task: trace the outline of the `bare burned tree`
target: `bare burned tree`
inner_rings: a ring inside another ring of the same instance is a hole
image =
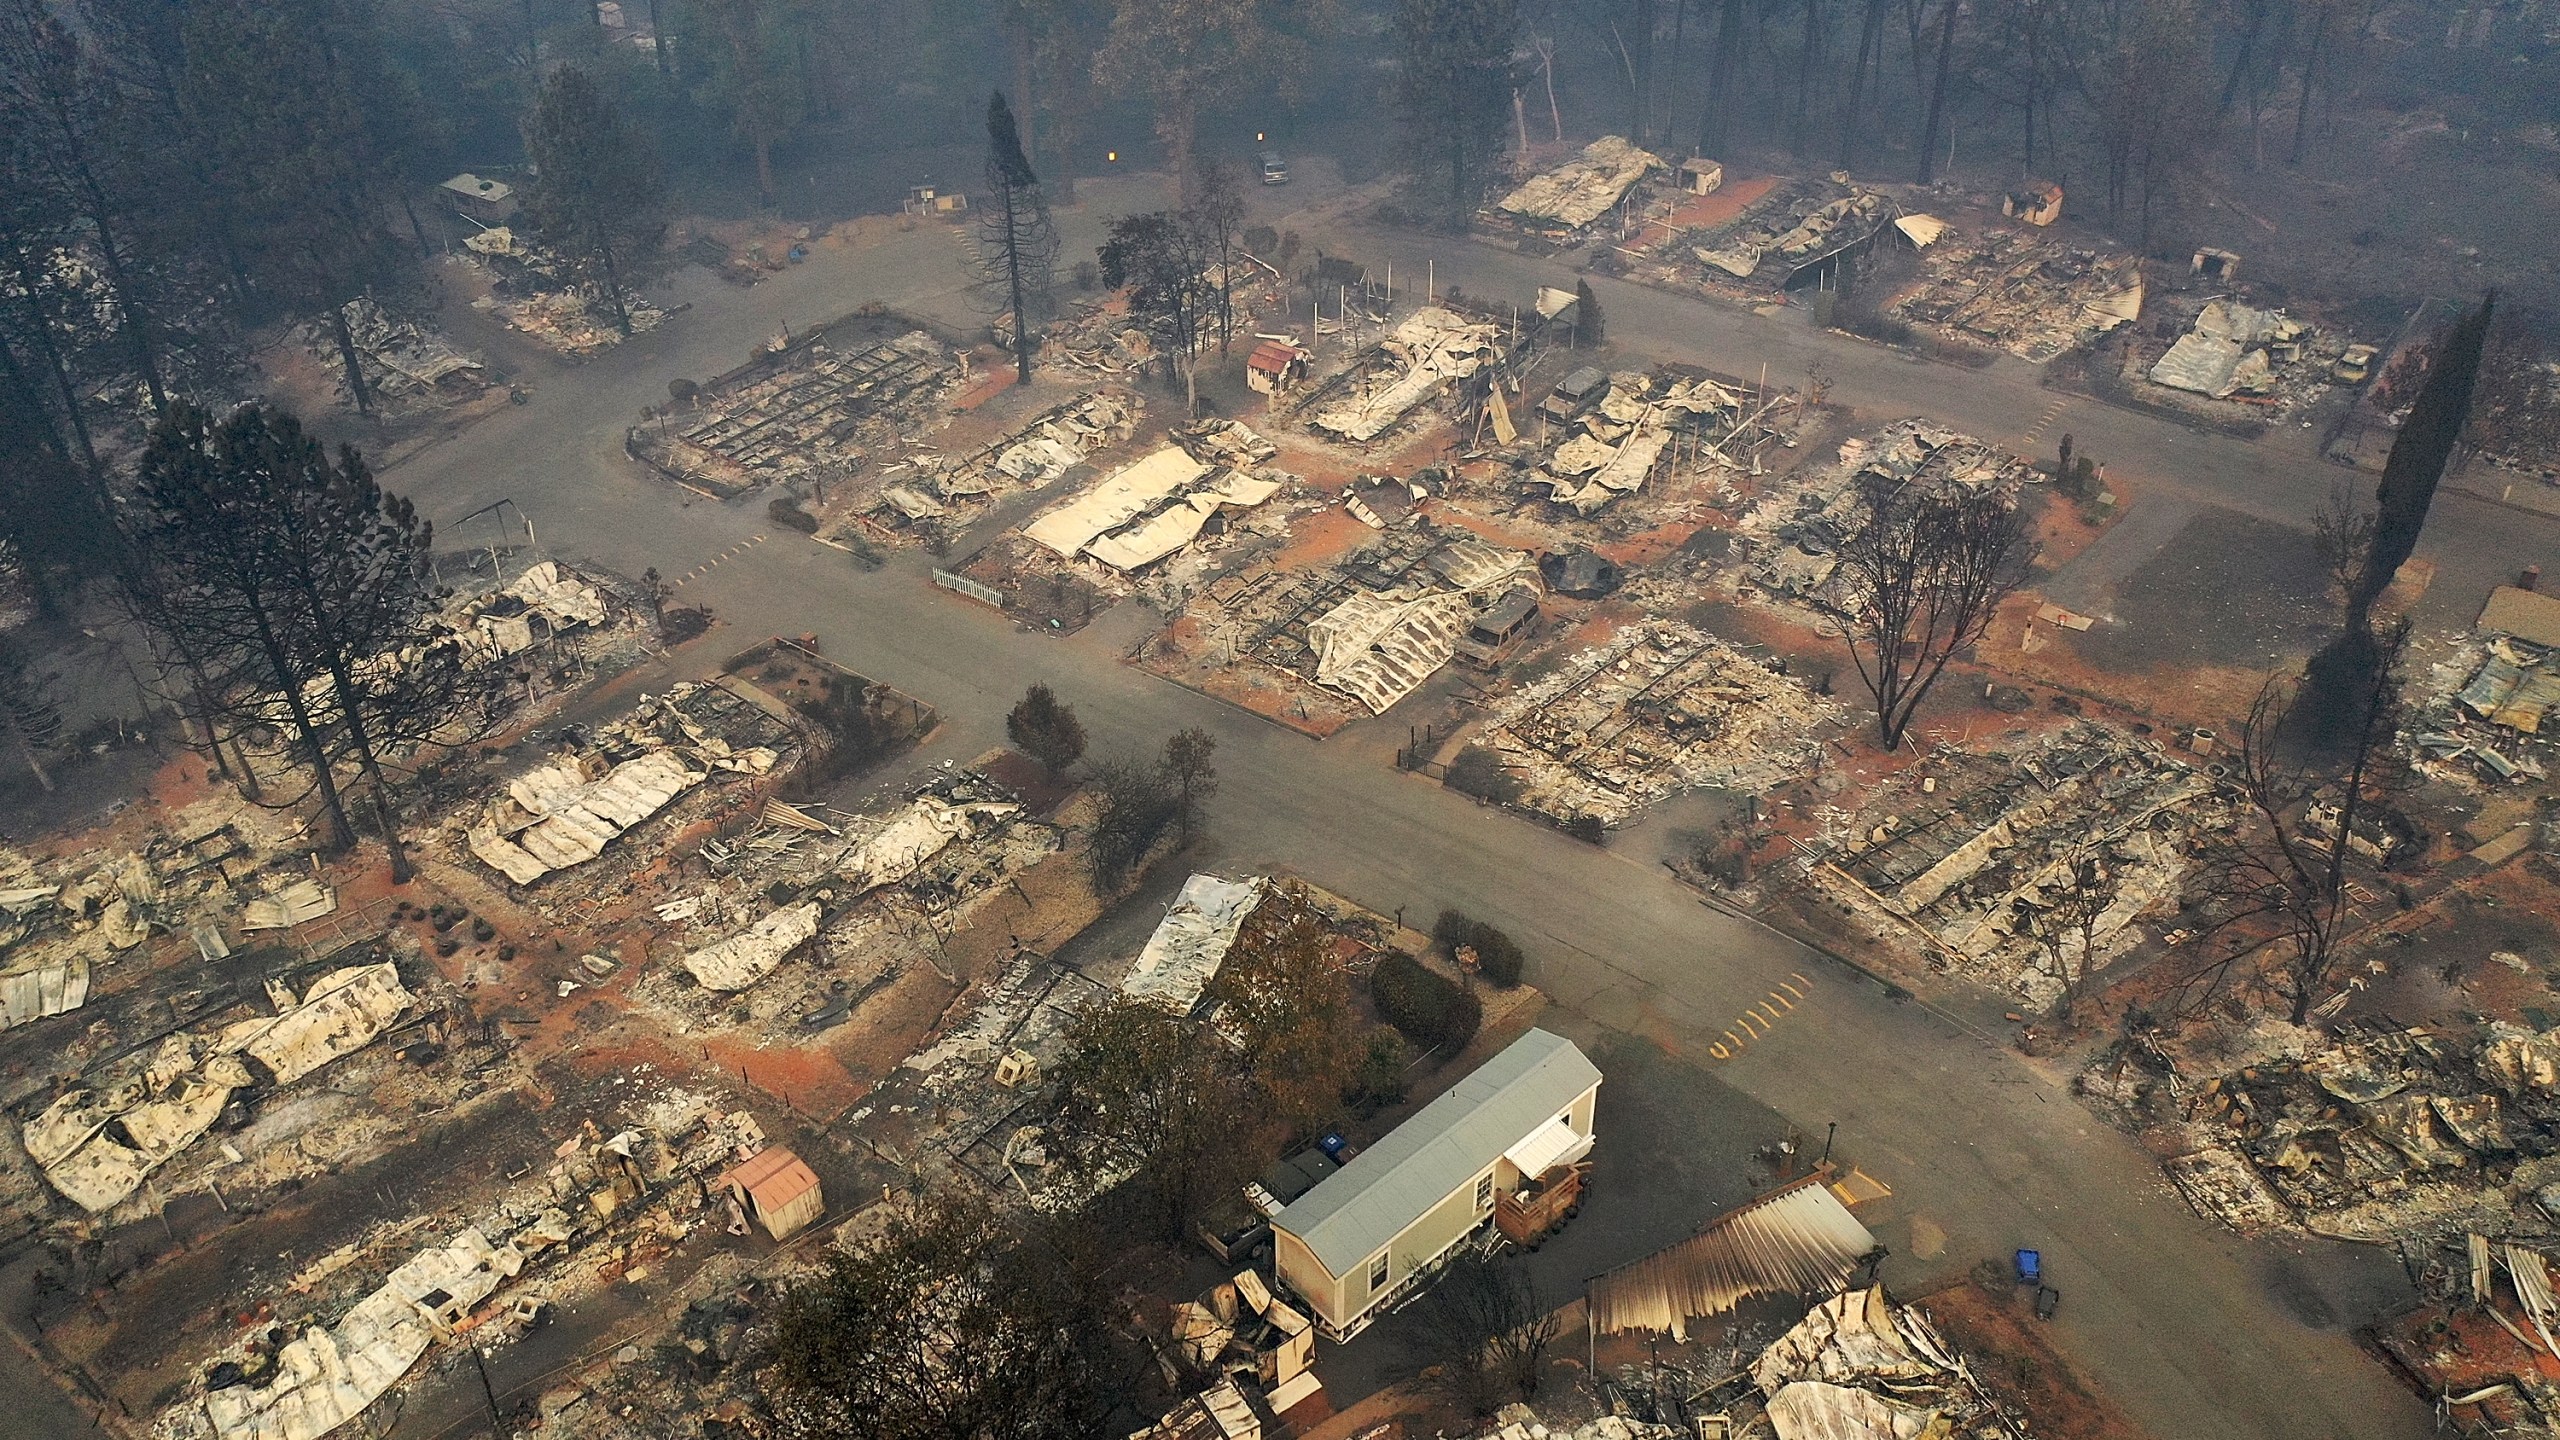
[[[1848,645],[1858,672],[1877,705],[1880,740],[1887,749],[1898,748],[1920,704],[1955,657],[1980,642],[2001,605],[2023,580],[2035,552],[2024,518],[2010,496],[1986,490],[1930,490],[1877,477],[1868,480],[1833,576],[1813,602]]]
[[[2075,845],[2062,857],[2053,880],[2046,886],[2047,907],[2033,919],[2033,931],[2063,989],[2056,1011],[2066,1018],[2084,994],[2096,969],[2100,922],[2113,901],[2102,849],[2095,843]]]
[[[1417,1303],[1420,1323],[1412,1333],[1413,1356],[1447,1397],[1477,1415],[1490,1414],[1508,1402],[1535,1396],[1547,1348],[1557,1333],[1557,1318],[1541,1303],[1525,1266],[1517,1258],[1490,1258],[1470,1251],[1451,1263]]]
[[[2360,696],[2352,744],[2324,762],[2294,762],[2281,738],[2297,687],[2288,677],[2272,677],[2259,692],[2242,732],[2230,787],[2241,813],[2235,826],[2207,837],[2201,848],[2201,897],[2214,913],[2211,933],[2200,947],[2198,961],[2181,980],[2175,1008],[2188,1014],[2229,990],[2259,983],[2284,1003],[2291,1021],[2301,1025],[2336,989],[2351,915],[2347,892],[2351,854],[2381,792],[2382,772],[2399,715],[2397,661],[2408,637],[2405,621],[2381,638],[2383,656]]]
[[[2374,511],[2362,504],[2351,485],[2334,484],[2325,502],[2313,517],[2314,548],[2335,595],[2342,598],[2348,594],[2365,568],[2366,557],[2372,546],[2378,519]]]

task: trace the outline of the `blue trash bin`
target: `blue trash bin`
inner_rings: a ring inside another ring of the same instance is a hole
[[[2015,1261],[2019,1282],[2023,1284],[2035,1284],[2041,1281],[2041,1262],[2040,1251],[2033,1249],[2020,1249],[2015,1252]]]

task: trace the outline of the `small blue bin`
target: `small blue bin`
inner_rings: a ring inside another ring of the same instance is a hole
[[[2037,1284],[2041,1278],[2041,1260],[2040,1251],[2033,1249],[2020,1249],[2015,1252],[2015,1261],[2019,1282],[2023,1284]]]

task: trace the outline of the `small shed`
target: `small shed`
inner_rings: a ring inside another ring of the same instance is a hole
[[[1713,194],[1723,186],[1724,172],[1721,163],[1704,157],[1694,157],[1682,161],[1676,168],[1675,181],[1678,190],[1697,195]]]
[[[915,216],[938,215],[956,215],[966,212],[970,206],[966,194],[946,193],[931,185],[909,186],[902,208],[906,214]]]
[[[497,224],[512,216],[517,208],[514,188],[504,182],[465,172],[440,183],[438,191],[445,204],[455,213],[489,224]]]
[[[1246,362],[1246,380],[1249,387],[1259,393],[1275,395],[1284,393],[1305,375],[1307,364],[1307,351],[1286,341],[1264,340],[1249,355]]]
[[[2003,196],[2002,214],[2035,226],[2049,226],[2060,218],[2064,196],[2063,187],[2051,182],[2034,182]]]
[[[825,1208],[820,1180],[802,1159],[786,1147],[768,1147],[734,1165],[717,1180],[717,1187],[735,1199],[746,1215],[777,1241],[788,1239],[821,1217]]]

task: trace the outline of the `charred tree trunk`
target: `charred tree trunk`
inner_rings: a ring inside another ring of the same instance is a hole
[[[1861,108],[1867,79],[1880,40],[1881,28],[1888,0],[1868,0],[1862,24],[1859,46],[1853,65],[1847,102],[1842,113],[1839,164],[1844,169],[1852,166],[1855,160]]]
[[[1934,79],[1930,88],[1916,177],[1919,184],[1931,183],[1936,162],[1935,149],[1940,131],[1951,68],[1952,49],[1958,10],[1958,0],[1941,0],[1941,19]]]
[[[352,396],[360,413],[370,415],[372,410],[370,389],[362,370],[360,356],[345,315],[344,303],[332,302],[330,308],[334,336],[340,352]]]
[[[1700,126],[1699,153],[1711,157],[1721,154],[1727,142],[1726,119],[1730,111],[1732,80],[1744,22],[1742,0],[1724,0],[1706,90],[1706,100]]]

